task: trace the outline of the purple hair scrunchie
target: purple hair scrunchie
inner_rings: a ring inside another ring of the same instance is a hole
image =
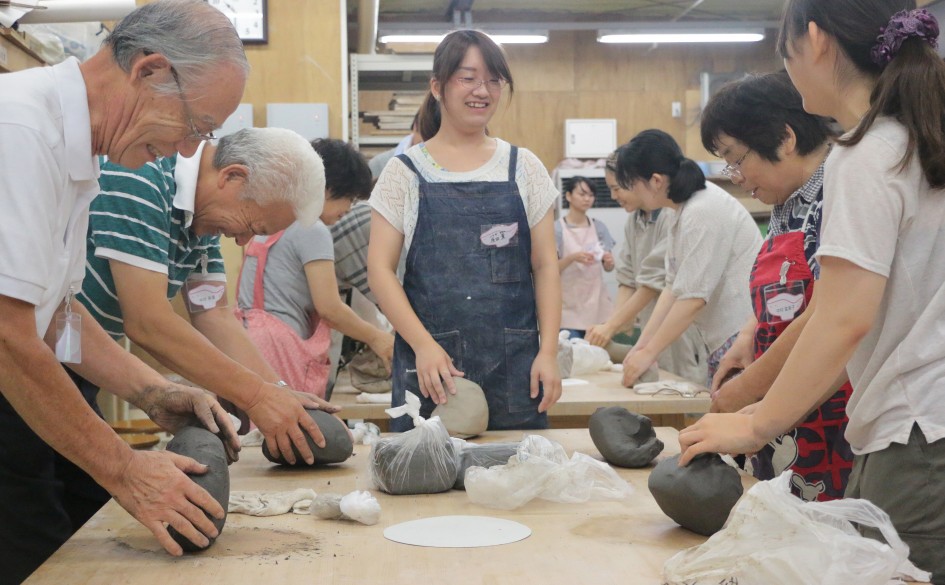
[[[892,16],[887,26],[882,28],[871,51],[871,57],[874,63],[881,67],[885,67],[897,54],[905,40],[912,37],[917,37],[923,39],[933,48],[937,48],[937,41],[939,34],[939,26],[935,17],[925,9],[916,9],[911,11],[905,10],[898,12]]]

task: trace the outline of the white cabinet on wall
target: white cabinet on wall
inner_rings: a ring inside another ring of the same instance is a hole
[[[358,147],[367,146],[387,148],[395,146],[405,134],[409,134],[409,128],[404,130],[376,131],[363,122],[361,113],[367,111],[386,111],[396,91],[419,94],[428,90],[432,69],[433,55],[384,55],[352,54],[350,58],[351,142]],[[416,108],[410,107],[409,111],[401,110],[411,120]]]

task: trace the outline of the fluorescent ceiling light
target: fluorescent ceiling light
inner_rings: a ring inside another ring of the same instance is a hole
[[[429,43],[438,44],[445,36],[445,34],[410,33],[408,34],[384,34],[379,37],[379,41],[384,44],[399,43],[408,44]],[[548,42],[548,33],[540,33],[516,34],[510,33],[492,34],[488,35],[496,42],[500,44],[538,44]]]
[[[740,32],[645,32],[631,33],[609,33],[598,32],[598,42],[605,43],[643,43],[647,44],[678,43],[722,43],[757,42],[765,39],[763,31],[744,31]]]

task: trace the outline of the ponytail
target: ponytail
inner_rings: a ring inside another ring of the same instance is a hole
[[[705,177],[699,166],[693,161],[684,157],[679,146],[671,136],[662,130],[650,129],[640,133],[616,151],[616,178],[620,186],[625,189],[632,189],[632,183],[637,180],[649,180],[655,173],[667,176],[670,182],[668,197],[675,203],[683,203],[689,200],[695,192],[705,189]]]
[[[427,93],[425,98],[418,113],[417,130],[424,142],[434,137],[439,129],[441,122],[441,118],[439,102],[435,99],[431,91]]]
[[[859,143],[879,116],[895,117],[908,131],[908,146],[899,164],[903,170],[917,153],[926,180],[934,188],[945,188],[945,62],[929,44],[921,39],[913,38],[905,41],[894,58],[890,60],[880,75],[871,96],[871,106],[861,123],[849,137],[837,141],[844,146],[851,146]]]

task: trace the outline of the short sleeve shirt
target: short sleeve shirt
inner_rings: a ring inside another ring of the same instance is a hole
[[[264,310],[272,314],[293,328],[300,338],[307,339],[312,335],[311,318],[315,311],[314,303],[305,270],[305,264],[316,261],[334,262],[334,247],[331,231],[320,220],[310,226],[304,226],[297,222],[289,226],[279,240],[269,250],[263,280]],[[253,307],[253,292],[257,263],[257,259],[246,255],[239,283],[238,304],[244,309]],[[256,236],[257,241],[264,242],[271,236]]]
[[[113,260],[168,276],[166,294],[169,300],[176,295],[186,280],[196,273],[204,273],[204,264],[209,280],[225,281],[225,270],[221,253],[219,236],[197,236],[191,228],[201,149],[190,159],[176,155],[147,163],[137,171],[124,168],[103,158],[101,164],[100,193],[92,203],[88,234],[87,270],[79,299],[108,333],[116,339],[124,335],[123,317],[110,264]]]
[[[419,178],[401,161],[395,157],[386,165],[377,182],[371,196],[370,205],[405,237],[405,247],[408,251],[416,228],[419,211]],[[439,166],[426,150],[424,142],[407,149],[406,153],[427,182],[458,182],[485,181],[504,182],[508,180],[511,146],[508,142],[496,138],[496,149],[491,159],[480,168],[469,172],[451,172]],[[555,203],[558,192],[547,171],[538,158],[527,149],[519,148],[515,176],[530,227],[534,227]]]
[[[91,129],[86,88],[77,59],[71,58],[57,65],[0,75],[0,199],[4,204],[0,216],[0,294],[34,305],[37,335],[44,335],[58,307],[71,289],[79,292],[85,268],[85,238],[88,219],[88,207],[98,190],[98,162],[92,151]]]
[[[773,207],[769,227],[768,238],[804,229],[804,240],[805,256],[815,279],[819,278],[820,268],[816,255],[820,240],[823,200],[824,164],[822,163],[804,185],[790,196],[784,203]]]

